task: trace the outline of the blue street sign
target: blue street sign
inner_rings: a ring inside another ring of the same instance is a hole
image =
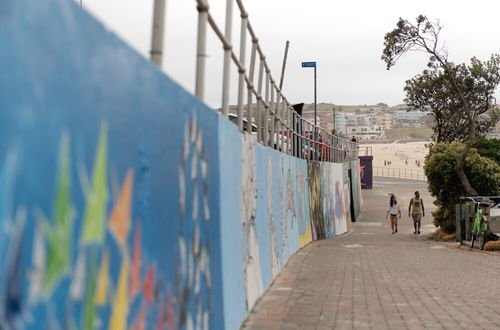
[[[302,67],[316,67],[316,62],[302,62]]]

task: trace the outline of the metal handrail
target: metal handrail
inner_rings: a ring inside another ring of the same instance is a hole
[[[222,114],[227,117],[229,113],[229,73],[231,62],[237,67],[239,76],[238,87],[237,123],[240,131],[251,131],[254,124],[257,128],[257,138],[259,142],[296,157],[333,162],[342,162],[357,159],[358,151],[358,146],[356,142],[348,141],[333,135],[322,128],[311,123],[296,113],[274,79],[256,34],[250,22],[242,0],[227,0],[226,9],[226,22],[225,33],[219,28],[210,12],[207,0],[196,0],[199,14],[198,27],[196,82],[195,93],[200,99],[204,100],[204,90],[206,51],[206,38],[207,24],[211,27],[217,37],[223,45],[224,55],[222,103]],[[241,23],[239,57],[235,52],[231,42],[233,11],[233,2],[236,1],[240,13]],[[247,33],[250,35],[252,44],[249,71],[245,65],[246,41]],[[246,113],[247,126],[243,127],[244,93],[247,88]],[[260,62],[257,84],[254,83],[257,56]],[[257,102],[255,115],[253,111],[253,96]],[[307,132],[316,132],[309,136]]]
[[[385,177],[405,179],[411,180],[415,180],[426,181],[425,173],[422,169],[406,168],[382,167],[373,166],[373,176],[378,177]]]

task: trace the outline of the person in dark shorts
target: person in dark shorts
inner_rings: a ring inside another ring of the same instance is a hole
[[[415,228],[414,234],[420,234],[421,221],[422,217],[425,217],[425,211],[423,201],[420,195],[419,191],[415,191],[415,197],[411,198],[408,209],[408,217],[410,217],[410,213],[413,219],[414,223],[414,230]]]
[[[397,224],[398,222],[398,216],[400,220],[401,218],[401,210],[400,206],[397,201],[395,195],[391,194],[389,206],[387,211],[386,218],[386,220],[390,214],[392,233],[393,234],[398,232]]]

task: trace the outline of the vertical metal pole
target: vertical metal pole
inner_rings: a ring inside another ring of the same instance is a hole
[[[302,159],[304,158],[304,150],[305,150],[304,146],[303,121],[301,116],[297,114],[296,116],[297,118],[297,128],[299,136],[297,140],[298,157]]]
[[[331,162],[333,161],[333,135],[329,135],[329,139],[328,156],[328,161]]]
[[[275,142],[277,142],[276,139],[276,134],[274,128],[275,117],[274,112],[274,88],[272,79],[271,78],[269,82],[270,86],[270,95],[271,93],[270,106],[269,111],[270,111],[269,115],[270,133],[269,146],[273,148],[274,148]],[[269,75],[270,77],[270,73],[269,71]]]
[[[286,41],[285,51],[284,56],[282,68],[281,74],[279,87],[280,91],[282,90],[284,78],[285,69],[286,67],[287,57],[289,46],[290,41]]]
[[[290,104],[286,103],[285,111],[287,120],[287,144],[288,152],[289,156],[294,154],[293,147],[293,133],[291,115]]]
[[[281,103],[278,105],[277,110],[279,118],[279,126],[278,131],[280,135],[281,145],[281,151],[286,154],[285,132],[285,124],[284,111],[284,106],[285,102],[283,94],[280,91],[281,99]]]
[[[282,93],[283,99],[283,101],[281,105],[281,116],[282,120],[281,127],[281,131],[283,142],[282,140],[283,148],[285,149],[284,153],[289,154],[288,150],[289,144],[289,140],[287,134],[287,126],[286,107],[286,103],[285,98]]]
[[[275,114],[274,121],[274,133],[275,131],[277,149],[282,151],[282,138],[280,134],[280,122],[281,124],[280,107],[281,95],[277,90],[276,93],[276,102],[274,107],[273,108]],[[272,85],[273,91],[275,87],[273,83]]]
[[[239,77],[238,100],[238,124],[240,128],[240,132],[242,130],[243,116],[244,92],[245,90],[244,86],[245,78],[245,69],[239,69]],[[242,66],[245,67],[246,53],[246,43],[247,25],[247,21],[248,15],[245,13],[241,13],[241,24],[240,47],[240,55],[239,59]],[[252,129],[252,123],[251,104],[249,104],[247,108],[247,132],[251,133]],[[241,126],[239,125],[241,121]]]
[[[297,120],[295,111],[291,111],[292,118],[292,122],[293,140],[293,156],[296,157],[298,156],[297,149],[297,130],[296,132],[297,128],[296,122],[297,124],[296,118]]]
[[[254,78],[255,69],[256,55],[257,46],[256,42],[252,40],[252,47],[251,51],[250,66],[249,79],[252,84],[247,86],[247,114],[251,114],[246,119],[252,123],[253,101],[253,90],[255,89]],[[256,119],[255,121],[257,128],[257,138],[260,142],[260,136],[259,131],[261,126],[259,120],[260,119],[259,112],[259,108],[257,107]],[[246,32],[246,25],[245,30]]]
[[[166,0],[155,0],[154,3],[153,15],[152,38],[151,45],[150,58],[158,67],[162,68],[163,41],[164,37],[164,22],[165,14]]]
[[[256,109],[257,115],[258,136],[258,140],[264,144],[267,145],[266,140],[265,142],[264,125],[264,120],[265,116],[263,116],[263,110],[264,112],[267,110],[261,108],[261,100],[257,100],[257,111]],[[262,59],[261,58],[260,63],[258,81],[258,93],[262,98],[262,94],[263,74],[264,64]],[[267,96],[268,98],[267,93],[265,97],[266,97],[265,102],[268,103]],[[257,41],[255,39],[254,43],[255,47],[257,45]],[[266,88],[266,93],[268,92]]]
[[[315,125],[314,132],[314,145],[315,153],[314,151],[315,159],[316,160],[318,160],[317,154],[318,150],[317,139],[318,141],[317,126],[317,98],[316,79],[317,77],[316,70],[317,63],[314,67],[314,127]]]
[[[269,76],[269,72],[266,71],[265,93],[265,102],[267,105],[264,110],[263,123],[264,121],[263,128],[264,128],[263,135],[264,139],[262,144],[270,146],[269,139],[270,141],[269,134],[269,107],[270,103]],[[263,65],[264,61],[263,57],[262,59],[261,57],[261,65]]]
[[[230,69],[231,53],[232,47],[228,47],[224,46],[223,76],[222,99],[222,112],[225,117],[229,116],[228,115],[229,96],[230,78]],[[226,5],[226,14],[225,37],[228,42],[231,43],[232,35],[232,27],[233,5],[233,0],[227,0]],[[238,118],[238,125],[241,132],[242,126],[242,119],[240,115]]]
[[[282,128],[283,144],[285,144],[284,148],[286,148],[285,151],[286,154],[290,154],[289,151],[289,144],[290,142],[288,133],[287,128],[287,120],[286,103],[285,98],[283,95],[282,110],[281,109],[282,117]]]
[[[333,131],[334,129],[336,133],[336,118],[335,107],[333,107]]]
[[[199,0],[197,9],[199,13],[198,24],[197,56],[196,75],[196,79],[195,92],[196,96],[202,100],[204,100],[204,85],[205,75],[206,53],[206,37],[208,17],[208,11],[209,7],[205,0]]]

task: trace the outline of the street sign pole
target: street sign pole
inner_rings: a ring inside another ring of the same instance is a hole
[[[317,120],[317,89],[316,85],[317,79],[317,72],[316,65],[314,65],[314,122],[315,128],[314,132],[315,140],[315,150],[316,160],[318,160],[318,152],[319,152],[317,143],[318,139]]]
[[[314,68],[314,133],[313,131],[314,147],[313,158],[314,160],[318,160],[318,156],[317,131],[317,119],[316,121],[317,113],[317,101],[316,76],[317,78],[316,71],[316,62],[302,62],[302,67],[309,68],[311,67]]]

